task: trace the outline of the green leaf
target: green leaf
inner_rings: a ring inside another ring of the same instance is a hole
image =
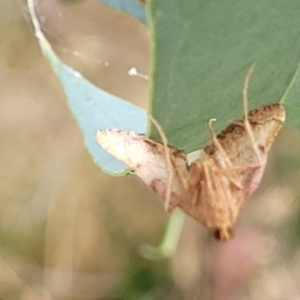
[[[147,117],[145,111],[119,98],[100,89],[89,82],[79,73],[62,63],[53,52],[51,53],[48,48],[45,55],[49,61],[56,75],[60,81],[65,92],[68,104],[75,118],[83,133],[85,144],[96,164],[104,171],[116,175],[126,173],[128,167],[109,154],[98,145],[95,136],[97,130],[112,128],[119,128],[125,130],[132,130],[144,134],[146,130]]]
[[[104,171],[115,175],[119,175],[127,170],[127,166],[113,157],[100,147],[96,141],[96,131],[109,128],[119,128],[125,130],[132,130],[144,134],[146,130],[147,117],[145,111],[127,102],[98,88],[88,81],[78,72],[61,62],[42,33],[34,9],[33,0],[28,0],[28,5],[32,20],[34,25],[35,33],[38,39],[43,53],[49,62],[58,79],[59,79],[66,94],[69,106],[77,122],[83,133],[85,144],[96,164]]]
[[[146,17],[145,9],[145,5],[141,3],[136,0],[98,0],[98,1],[118,10],[122,11],[134,17],[140,21],[140,22],[145,23],[147,22]]]
[[[153,54],[152,103],[152,113],[162,126],[171,144],[188,152],[201,148],[210,141],[206,123],[211,118],[218,118],[214,125],[217,133],[233,120],[241,118],[243,109],[242,98],[243,82],[251,64],[255,62],[256,66],[250,82],[249,95],[249,108],[254,108],[265,103],[282,102],[287,110],[287,125],[299,125],[300,105],[300,78],[299,73],[300,51],[300,2],[296,0],[258,0],[246,1],[234,0],[222,1],[193,0],[187,1],[177,0],[169,1],[153,0],[148,2],[150,29],[152,34]],[[155,129],[151,127],[151,137],[157,139],[158,135]]]

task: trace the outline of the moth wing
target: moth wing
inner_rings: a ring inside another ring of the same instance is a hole
[[[188,176],[188,170],[187,159],[185,153],[171,146],[166,147],[161,143],[152,141],[145,138],[132,131],[124,131],[116,129],[105,130],[97,131],[96,137],[98,142],[101,147],[134,170],[137,176],[141,178],[144,183],[153,190],[164,200],[166,199],[167,189],[170,189],[169,210],[171,210],[175,207],[184,191],[184,187],[182,183],[182,179],[184,176]],[[169,184],[169,177],[171,172],[166,154],[169,154],[173,174],[171,184]]]
[[[260,107],[249,112],[248,117],[250,124],[253,129],[255,141],[259,146],[261,144],[266,146],[266,151],[269,151],[270,147],[271,147],[274,140],[282,126],[284,122],[286,117],[286,113],[285,109],[282,105],[278,103],[264,105]]]
[[[244,206],[244,201],[258,186],[262,178],[267,161],[268,152],[285,119],[286,114],[283,106],[278,103],[262,106],[249,112],[248,117],[249,122],[254,141],[252,141],[244,125],[244,120],[240,120],[234,121],[227,126],[221,133],[216,136],[224,152],[220,150],[217,146],[213,144],[205,148],[206,154],[210,157],[227,173],[229,177],[232,176],[240,182],[244,196],[239,198],[244,200],[241,203],[237,204],[240,208]],[[259,155],[260,161],[258,162],[257,153],[252,143],[254,142]],[[230,160],[232,167],[225,163],[226,157]]]
[[[278,103],[273,104],[264,105],[249,112],[248,118],[251,128],[253,134],[254,142],[260,151],[262,156],[267,153],[271,146],[285,119],[285,110],[283,106]],[[227,156],[234,166],[245,166],[257,163],[257,156],[254,150],[251,140],[242,120],[238,120],[230,123],[221,133],[216,136]],[[222,167],[222,161],[224,161],[224,156],[215,145],[210,145],[205,148],[205,152],[217,162]]]

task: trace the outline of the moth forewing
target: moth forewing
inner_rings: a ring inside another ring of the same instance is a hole
[[[267,150],[269,150],[273,142],[286,118],[286,113],[284,107],[278,103],[273,103],[275,104],[264,105],[260,107],[249,112],[249,121],[258,140],[259,138],[265,142]]]
[[[132,131],[123,131],[116,129],[98,130],[96,136],[98,142],[101,147],[134,170],[136,175],[144,181],[144,183],[154,191],[163,199],[165,199],[168,189],[170,189],[170,196],[168,208],[171,212],[177,204],[184,191],[181,179],[184,178],[188,178],[188,169],[186,156],[184,152],[169,145],[166,150],[162,143],[152,141]],[[172,178],[172,183],[169,187],[168,182],[169,177],[168,170],[169,163],[165,154],[167,150],[170,158],[171,156],[171,165],[175,174]]]
[[[285,109],[279,104],[269,104],[271,105],[264,106],[249,112],[249,119],[254,140],[258,150],[258,154],[260,158],[259,162],[257,159],[257,154],[254,150],[250,139],[247,130],[244,128],[242,120],[232,122],[228,127],[216,136],[220,144],[231,162],[235,168],[248,167],[252,166],[256,167],[260,165],[265,165],[267,160],[267,153],[285,118]],[[209,156],[215,159],[220,165],[223,158],[223,154],[216,145],[213,144],[205,148],[205,150]],[[265,117],[265,121],[262,120],[263,114],[267,107],[267,113]],[[269,113],[271,112],[275,113],[272,115]],[[257,116],[254,114],[258,114],[258,119]]]

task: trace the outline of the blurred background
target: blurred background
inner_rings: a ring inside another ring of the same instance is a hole
[[[25,1],[11,0],[0,0],[0,215],[0,299],[36,300],[41,299],[188,299],[277,299],[300,300],[300,158],[300,138],[297,130],[288,128],[281,131],[270,154],[269,163],[262,184],[240,216],[234,239],[226,244],[213,241],[205,228],[186,217],[177,250],[169,257],[147,258],[141,250],[145,245],[158,246],[162,241],[169,217],[165,212],[162,202],[133,175],[117,178],[103,174],[94,164],[83,144],[83,138],[67,106],[61,86],[41,53],[33,33]],[[100,87],[147,109],[149,83],[145,78],[129,76],[128,70],[133,67],[143,74],[150,75],[149,31],[146,27],[130,17],[101,5],[95,0],[68,1],[56,0],[37,0],[37,12],[44,32],[61,59]]]

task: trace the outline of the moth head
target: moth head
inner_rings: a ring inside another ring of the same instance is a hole
[[[218,240],[223,241],[227,241],[231,239],[234,235],[234,232],[232,227],[222,227],[220,228],[216,228],[214,231],[214,237]]]

